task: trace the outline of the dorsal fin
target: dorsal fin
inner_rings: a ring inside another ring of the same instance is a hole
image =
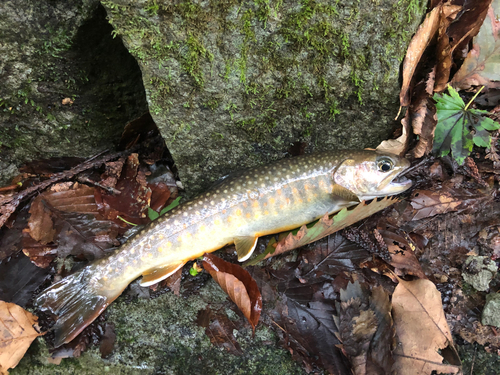
[[[252,236],[245,236],[243,237],[235,237],[234,242],[236,250],[238,257],[238,261],[242,262],[248,259],[252,254],[255,248],[257,243],[258,237]]]
[[[360,202],[358,196],[351,191],[344,187],[338,184],[333,185],[332,195],[335,197],[339,197],[344,200],[348,202]]]
[[[165,279],[174,273],[185,264],[185,261],[180,261],[180,262],[167,265],[163,267],[154,268],[147,271],[143,273],[143,277],[140,283],[143,287],[152,285]]]

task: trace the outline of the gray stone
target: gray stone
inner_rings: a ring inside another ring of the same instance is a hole
[[[462,274],[464,281],[472,285],[476,290],[481,291],[487,291],[489,287],[489,284],[495,275],[498,269],[495,262],[486,256],[469,256],[465,262]]]
[[[142,0],[128,1],[108,0],[103,2],[111,23],[141,67],[151,113],[163,136],[179,170],[180,177],[189,193],[198,192],[229,171],[253,166],[284,157],[293,141],[307,142],[307,151],[372,147],[390,136],[396,124],[394,118],[398,111],[399,69],[409,41],[425,13],[426,0],[389,0],[333,2],[325,0],[313,1],[196,1],[175,3],[163,0],[148,1]]]
[[[9,179],[18,173],[18,168],[23,162],[55,156],[89,156],[105,149],[113,149],[126,123],[147,111],[147,105],[139,67],[120,41],[111,37],[112,28],[106,20],[106,13],[97,0],[2,0],[0,7],[0,185],[7,183]],[[74,104],[62,104],[65,98]]]
[[[491,325],[500,328],[500,294],[496,293],[493,293],[486,296],[486,303],[483,310],[482,315],[481,323],[484,325]]]

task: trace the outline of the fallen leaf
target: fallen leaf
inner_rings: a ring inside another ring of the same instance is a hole
[[[239,308],[250,323],[254,331],[259,320],[262,309],[262,298],[256,283],[247,271],[238,265],[227,262],[211,254],[205,254],[203,258],[203,268],[208,271],[211,275]]]
[[[444,3],[440,16],[437,45],[435,54],[437,58],[435,86],[434,91],[439,92],[443,90],[448,84],[452,63],[452,55],[453,51],[447,31],[449,26],[462,9],[462,5],[456,5],[449,3]]]
[[[401,279],[392,296],[392,314],[397,337],[397,344],[394,352],[395,364],[394,369],[398,375],[431,375],[434,370],[438,373],[457,374],[461,372],[461,366],[443,310],[441,300],[441,295],[431,281],[423,279],[408,282]],[[448,364],[444,363],[445,359]]]
[[[471,204],[487,198],[484,194],[468,191],[464,189],[458,189],[444,188],[439,191],[421,190],[414,191],[410,200],[413,211],[411,220],[418,220],[429,217],[454,211],[461,211],[470,208]]]
[[[46,191],[35,198],[31,205],[30,211],[31,215],[28,224],[30,237],[44,245],[50,242],[53,242],[56,231],[53,226],[52,212],[47,203],[52,207],[60,211],[71,212],[97,214],[97,207],[94,198],[94,188],[84,185],[76,184],[70,189],[63,188],[64,190],[57,189],[57,185],[53,186],[53,191]]]
[[[306,305],[300,304],[290,298],[286,298],[284,302],[283,310],[282,314],[283,318],[283,324],[286,334],[286,345],[291,352],[294,358],[302,360],[305,366],[310,368],[315,364],[327,370],[329,373],[338,375],[351,373],[348,369],[347,361],[338,347],[341,343],[336,335],[337,327],[334,321],[333,316],[336,312],[332,304],[321,302],[311,302]]]
[[[40,194],[32,203],[29,211],[31,215],[28,224],[30,236],[35,240],[40,242],[43,245],[53,241],[56,231],[53,226],[53,223],[51,217],[51,212],[43,198]]]
[[[363,260],[371,257],[369,253],[358,245],[348,240],[339,233],[335,233],[329,237],[327,241],[320,243],[312,249],[301,254],[302,258],[299,268],[300,272],[300,278],[304,283],[324,280],[324,278],[331,278],[344,272],[351,272],[355,270],[358,263]]]
[[[121,192],[118,194],[112,194],[102,189],[95,189],[95,199],[97,203],[99,212],[107,219],[111,220],[122,226],[126,226],[125,221],[120,219],[121,218],[136,225],[141,224],[145,224],[150,221],[147,215],[147,210],[150,204],[151,196],[151,189],[147,184],[145,172],[140,166],[139,160],[137,154],[132,154],[128,157],[124,167],[116,184],[115,189]],[[104,179],[108,177],[103,176]]]
[[[102,340],[99,347],[99,350],[101,354],[101,358],[107,358],[112,352],[113,351],[116,339],[115,327],[114,324],[108,323],[106,323],[104,329],[104,333],[102,337]]]
[[[119,144],[118,149],[128,149],[134,145],[146,139],[149,132],[158,132],[157,127],[150,113],[148,112],[139,117],[133,120],[126,124],[123,131]]]
[[[30,259],[22,253],[19,253],[0,262],[0,300],[14,303],[22,307],[26,307],[33,297],[33,294],[50,276],[49,270],[38,267],[30,261]]]
[[[476,36],[480,29],[486,16],[491,0],[476,0],[474,1],[461,1],[458,3],[463,3],[463,9],[454,23],[453,21],[448,28],[447,33],[451,41],[452,49],[456,58],[460,56],[463,61],[462,50],[467,48],[471,39]]]
[[[225,313],[219,313],[212,317],[211,309],[210,311],[208,307],[207,310],[202,310],[198,317],[202,326],[205,327],[205,332],[210,339],[210,342],[214,345],[234,355],[240,356],[244,354],[242,349],[233,333],[238,329],[237,322],[230,320]]]
[[[425,50],[438,31],[440,15],[443,6],[442,2],[431,11],[431,12],[427,14],[425,19],[412,39],[408,48],[407,53],[403,62],[403,81],[400,93],[400,104],[403,108],[410,104],[410,85],[417,66]]]
[[[461,67],[452,80],[452,85],[460,89],[466,89],[472,86],[484,86],[488,88],[500,88],[500,23],[499,19],[500,15],[500,0],[494,0],[488,8],[487,15],[477,35],[474,39],[473,47],[467,56]]]
[[[422,82],[415,86],[413,99],[409,109],[413,133],[418,136],[418,141],[412,152],[415,158],[419,158],[431,152],[433,143],[435,129],[437,122],[436,111],[436,107],[431,97],[434,88],[436,67],[429,72],[424,83]]]
[[[16,304],[0,301],[0,367],[0,374],[8,374],[8,369],[15,368],[24,355],[34,339],[41,335],[37,322],[38,318],[34,315],[23,309]]]
[[[72,255],[84,258],[90,260],[100,259],[110,250],[120,244],[116,239],[119,232],[119,227],[114,222],[107,220],[99,220],[95,216],[87,214],[72,213],[53,210],[54,225],[56,229],[57,233],[55,240],[57,244],[57,255],[62,258]]]
[[[292,231],[282,240],[278,242],[274,253],[267,254],[265,258],[280,254],[318,240],[353,224],[397,202],[398,198],[386,197],[381,200],[374,200],[370,203],[362,202],[352,209],[345,208],[333,215],[331,220],[327,214],[317,222],[313,226],[309,228],[305,225],[300,228],[295,236]]]
[[[395,268],[395,273],[399,276],[404,276],[408,274],[416,276],[420,278],[426,278],[425,274],[422,269],[420,263],[416,257],[415,252],[417,249],[410,236],[403,231],[391,226],[383,226],[388,229],[377,229],[387,246],[392,259],[388,263]]]
[[[401,121],[402,127],[402,134],[396,139],[391,139],[382,141],[377,147],[376,150],[383,153],[391,153],[396,155],[403,156],[406,152],[408,147],[409,141],[410,126],[409,116],[410,112],[408,110],[405,116]]]
[[[394,361],[392,355],[392,346],[394,335],[394,331],[390,314],[391,306],[388,293],[380,286],[376,287],[370,292],[368,288],[357,281],[353,283],[349,283],[346,288],[341,290],[340,295],[341,302],[338,307],[338,316],[335,320],[338,327],[342,350],[350,360],[353,373],[357,375],[383,375],[391,373]]]

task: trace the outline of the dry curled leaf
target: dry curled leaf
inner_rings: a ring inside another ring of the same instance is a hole
[[[262,309],[262,298],[255,281],[248,272],[238,265],[227,262],[211,254],[205,254],[203,258],[203,266],[217,282],[239,308],[252,326],[254,331],[259,319]]]
[[[16,304],[0,301],[0,375],[8,374],[8,369],[16,367],[35,338],[42,335],[39,330],[37,322],[38,317],[26,311]]]
[[[432,282],[424,279],[407,282],[401,279],[392,296],[392,312],[397,338],[397,344],[394,352],[395,364],[394,369],[398,375],[429,375],[436,373],[457,374],[461,372],[461,366],[444,313],[441,301],[441,295]],[[448,364],[444,363],[445,359]]]
[[[437,32],[439,26],[440,14],[443,6],[441,3],[427,14],[426,18],[412,39],[408,48],[403,64],[403,81],[400,93],[400,105],[404,107],[410,105],[410,85],[417,66],[423,53]]]
[[[409,118],[410,113],[408,110],[405,116],[401,121],[402,125],[402,134],[396,139],[391,139],[382,141],[377,147],[377,151],[384,153],[391,153],[396,155],[403,156],[406,152],[408,148],[409,140],[409,134],[411,130],[410,117]]]

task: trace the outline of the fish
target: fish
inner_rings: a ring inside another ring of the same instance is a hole
[[[410,165],[408,160],[394,155],[367,150],[359,151],[326,151],[325,152],[289,158],[234,174],[224,179],[210,190],[178,206],[151,223],[109,255],[58,281],[42,292],[35,301],[35,305],[56,315],[57,319],[53,327],[55,335],[54,346],[57,347],[72,340],[104,311],[124,290],[128,285],[141,276],[141,286],[150,286],[172,275],[187,262],[230,244],[234,244],[239,261],[245,261],[252,255],[259,237],[294,229],[318,219],[327,213],[331,214],[365,200],[399,194],[407,190],[413,183],[401,175]]]

